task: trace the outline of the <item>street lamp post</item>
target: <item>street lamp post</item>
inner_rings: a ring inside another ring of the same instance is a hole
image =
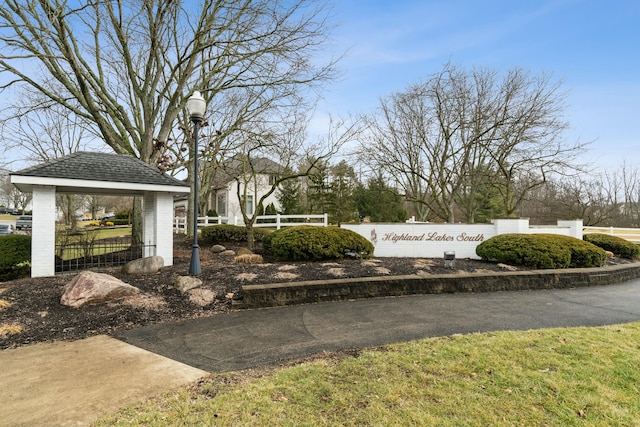
[[[193,95],[188,99],[186,106],[194,126],[193,171],[193,242],[189,273],[192,276],[201,274],[201,266],[199,253],[198,236],[198,145],[198,137],[200,125],[203,121],[204,113],[206,109],[206,101],[198,91],[195,91]]]

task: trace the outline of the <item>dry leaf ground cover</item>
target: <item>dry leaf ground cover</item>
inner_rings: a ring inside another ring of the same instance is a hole
[[[208,245],[201,245],[202,289],[185,296],[173,287],[178,276],[187,275],[191,253],[191,240],[177,234],[174,245],[174,266],[163,268],[159,273],[141,276],[127,276],[114,269],[105,271],[142,290],[140,295],[122,300],[75,309],[59,304],[65,284],[71,280],[72,275],[59,275],[47,278],[25,278],[0,284],[0,350],[39,342],[61,340],[75,340],[98,334],[112,335],[120,331],[153,323],[224,314],[231,310],[232,300],[242,298],[241,288],[242,284],[257,284],[342,278],[418,274],[466,273],[488,271],[505,271],[500,265],[473,260],[456,260],[455,269],[446,269],[442,259],[378,258],[363,260],[344,260],[332,262],[279,262],[266,256],[263,263],[234,262],[234,257],[213,253]],[[228,249],[238,251],[241,247],[229,245]]]

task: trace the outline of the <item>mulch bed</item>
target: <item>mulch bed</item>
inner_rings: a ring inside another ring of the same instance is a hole
[[[205,305],[195,303],[173,287],[177,277],[188,275],[191,251],[190,240],[177,235],[174,244],[174,266],[164,268],[157,274],[138,276],[128,276],[120,273],[118,269],[102,270],[140,289],[142,295],[132,298],[87,306],[76,309],[59,304],[65,286],[74,276],[67,274],[46,278],[28,278],[0,283],[0,299],[12,304],[0,310],[0,325],[19,325],[24,329],[21,333],[4,336],[0,334],[0,349],[7,349],[42,342],[65,340],[76,340],[99,334],[113,335],[121,331],[145,325],[228,313],[231,309],[232,300],[242,298],[241,289],[242,284],[257,284],[387,275],[460,273],[484,271],[506,271],[498,264],[472,260],[455,260],[455,269],[445,268],[443,259],[379,258],[372,260],[343,260],[331,262],[311,262],[285,263],[266,258],[262,264],[234,263],[233,258],[214,253],[207,247],[200,247],[203,287],[216,297]],[[238,251],[239,245],[226,247]]]

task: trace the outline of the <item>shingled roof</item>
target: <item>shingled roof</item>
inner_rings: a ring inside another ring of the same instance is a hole
[[[107,193],[114,189],[114,193],[136,193],[140,191],[163,191],[163,186],[165,191],[189,192],[189,185],[175,178],[162,173],[157,169],[129,155],[83,152],[78,152],[48,162],[11,173],[11,180],[20,190],[30,192],[32,185],[54,185],[58,188],[57,192],[81,192],[88,189],[94,189],[101,193]]]
[[[230,181],[237,177],[242,176],[243,172],[243,162],[239,156],[235,156],[230,159],[223,161],[218,171],[212,184],[214,188],[218,189],[226,187]],[[281,175],[284,168],[279,164],[265,157],[260,158],[251,159],[251,171],[247,173],[247,177],[252,177],[254,174],[259,175]]]

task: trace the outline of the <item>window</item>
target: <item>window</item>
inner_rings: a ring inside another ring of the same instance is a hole
[[[254,211],[254,204],[253,195],[247,195],[246,198],[246,211],[247,215],[253,215]]]
[[[217,194],[216,203],[216,211],[219,216],[227,216],[227,212],[226,193],[219,193]]]

